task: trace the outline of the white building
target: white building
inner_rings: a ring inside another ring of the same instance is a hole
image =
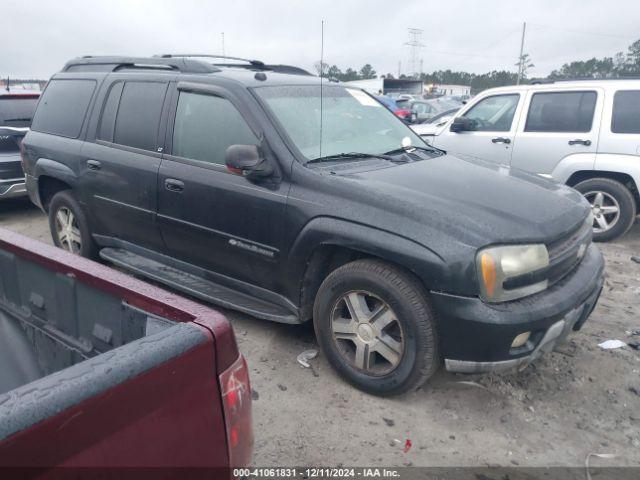
[[[424,86],[425,93],[429,93],[443,95],[471,95],[471,87],[466,85],[442,84],[429,84]]]

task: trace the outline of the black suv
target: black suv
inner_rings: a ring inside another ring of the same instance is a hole
[[[318,341],[328,360],[343,377],[369,393],[396,394],[421,385],[443,363],[449,371],[470,373],[525,366],[583,324],[596,304],[603,282],[603,257],[591,241],[590,206],[572,189],[537,176],[499,166],[452,157],[430,147],[382,105],[362,90],[328,82],[292,69],[252,61],[234,66],[215,64],[219,60],[168,56],[147,58],[91,57],[72,60],[48,84],[22,148],[31,200],[48,212],[55,244],[88,257],[95,256],[203,300],[269,320],[296,324],[313,319]]]
[[[8,88],[0,92],[0,200],[26,195],[25,178],[21,165],[20,150],[20,143],[28,130],[39,98],[40,92]]]

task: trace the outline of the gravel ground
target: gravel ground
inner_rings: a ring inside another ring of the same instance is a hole
[[[341,381],[321,356],[311,361],[313,369],[305,369],[295,361],[298,353],[316,346],[312,327],[274,324],[229,311],[225,311],[234,326],[240,347],[250,363],[254,402],[254,426],[256,438],[254,464],[258,466],[304,465],[415,466],[583,466],[587,455],[594,452],[616,454],[616,459],[592,459],[591,464],[601,466],[640,466],[640,353],[628,347],[604,352],[596,345],[607,339],[634,340],[627,332],[640,328],[640,265],[629,260],[632,255],[640,255],[640,226],[639,222],[622,240],[601,246],[607,261],[606,285],[597,308],[582,330],[572,335],[560,352],[549,355],[518,374],[463,377],[441,372],[421,390],[399,398],[381,399],[359,392]],[[5,201],[0,204],[0,226],[50,243],[46,218],[26,201]]]

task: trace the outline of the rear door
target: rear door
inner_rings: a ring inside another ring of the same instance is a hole
[[[454,155],[468,155],[501,164],[509,164],[511,156],[517,121],[522,107],[522,94],[515,93],[502,93],[486,96],[467,107],[458,116],[463,116],[475,120],[477,126],[474,131],[452,132],[449,127],[441,134],[434,138],[434,145]]]
[[[111,82],[105,82],[104,93],[96,106],[99,112],[94,141],[86,142],[82,151],[84,164],[80,166],[82,189],[96,224],[95,233],[118,238],[146,248],[162,251],[163,245],[156,221],[157,199],[157,177],[162,154],[164,138],[163,112],[169,82],[160,80],[156,77],[130,79],[132,75],[114,75]]]
[[[603,102],[603,90],[595,88],[576,88],[559,90],[554,87],[554,91],[529,91],[525,103],[525,110],[519,125],[513,148],[511,165],[537,174],[550,175],[562,160],[572,157],[572,161],[592,168],[595,161]]]
[[[225,89],[207,85],[181,84],[176,87],[167,132],[167,152],[163,159],[158,178],[159,199],[158,218],[164,240],[171,254],[181,260],[250,284],[272,287],[279,281],[272,273],[279,259],[279,249],[284,234],[282,230],[288,189],[288,183],[252,182],[227,170],[225,163],[225,154],[228,147],[235,144],[246,144],[260,145],[262,134],[250,111],[240,100]]]

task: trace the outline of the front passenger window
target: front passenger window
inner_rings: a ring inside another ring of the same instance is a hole
[[[224,165],[227,147],[235,144],[250,145],[258,145],[259,141],[240,114],[230,101],[219,96],[187,92],[181,92],[179,97],[173,134],[173,141],[172,154],[183,158]]]
[[[464,114],[464,117],[477,121],[475,131],[480,131],[503,132],[510,131],[515,113],[520,97],[518,94],[509,94],[507,95],[499,95],[488,97],[480,101]]]

